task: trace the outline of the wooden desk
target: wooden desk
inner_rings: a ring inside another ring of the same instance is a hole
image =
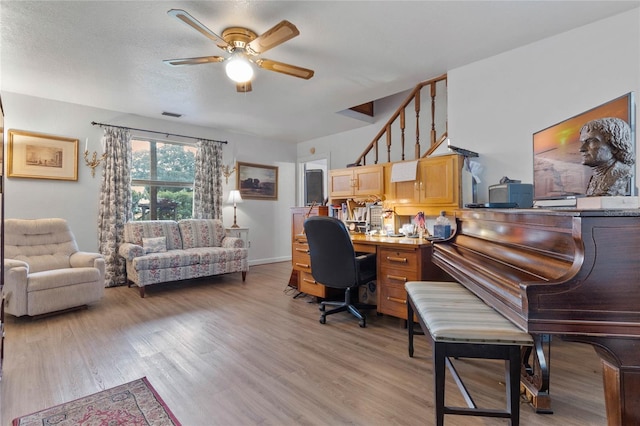
[[[381,237],[369,236],[361,234],[352,234],[352,238],[356,252],[377,253],[377,312],[404,319],[407,319],[405,282],[419,280],[448,281],[452,280],[449,276],[431,262],[432,244],[428,241],[415,238]],[[328,288],[315,281],[312,276],[306,238],[305,234],[299,234],[294,236],[292,261],[294,268],[300,271],[299,285],[298,290],[305,293],[319,297],[325,298],[329,296]]]
[[[353,234],[352,238],[355,250],[361,252],[377,252],[377,312],[407,320],[407,296],[404,286],[405,282],[426,280],[433,281],[452,281],[450,277],[438,267],[431,262],[432,244],[427,240],[415,238],[365,236],[361,234]]]

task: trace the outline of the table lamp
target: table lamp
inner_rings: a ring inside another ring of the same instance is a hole
[[[238,203],[242,203],[242,198],[239,190],[231,190],[229,193],[228,203],[233,204],[234,212],[234,220],[233,224],[230,228],[239,228],[239,227],[236,222],[236,204]]]

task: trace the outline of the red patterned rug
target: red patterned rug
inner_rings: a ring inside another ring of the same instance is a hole
[[[75,425],[92,426],[105,425],[114,426],[118,425],[135,426],[149,425],[158,426],[181,425],[149,382],[146,377],[72,401],[30,414],[13,420],[12,426],[28,426],[35,425],[46,426],[51,425],[66,426]]]

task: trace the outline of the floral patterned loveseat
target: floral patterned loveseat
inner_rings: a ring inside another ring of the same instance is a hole
[[[153,284],[237,272],[241,272],[244,282],[248,268],[248,248],[244,247],[244,241],[240,238],[226,236],[222,222],[218,219],[185,219],[177,222],[172,220],[138,221],[126,223],[124,229],[124,243],[119,246],[119,253],[126,261],[127,280],[139,287],[141,297],[144,297],[145,286]]]

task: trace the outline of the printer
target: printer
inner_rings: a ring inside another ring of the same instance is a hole
[[[516,182],[509,182],[507,183],[502,183],[489,186],[489,203],[515,203],[518,208],[533,208],[533,185]]]

